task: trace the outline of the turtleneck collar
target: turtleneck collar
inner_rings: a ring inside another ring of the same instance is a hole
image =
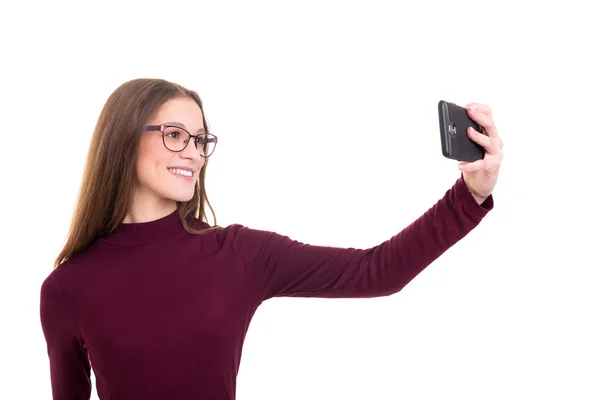
[[[163,240],[185,231],[179,219],[179,209],[161,218],[151,221],[139,223],[122,223],[114,232],[107,236],[101,239],[114,245],[127,246],[136,246],[149,244]]]

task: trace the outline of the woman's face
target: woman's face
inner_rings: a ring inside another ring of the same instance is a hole
[[[205,159],[194,144],[193,137],[189,140],[185,149],[179,152],[170,151],[163,145],[162,131],[146,131],[141,134],[137,164],[137,186],[135,201],[149,207],[164,206],[175,201],[184,202],[188,201],[193,197],[195,184],[199,177],[200,170],[205,165]],[[156,125],[167,124],[181,126],[194,136],[204,131],[202,110],[191,98],[176,98],[168,101],[161,107],[155,117],[150,120],[147,125]],[[181,135],[187,136],[186,131],[180,131]],[[170,138],[175,136],[171,133]],[[169,136],[164,139],[169,140]]]

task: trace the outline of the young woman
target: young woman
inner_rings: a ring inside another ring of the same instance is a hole
[[[175,83],[157,79],[137,79],[124,83],[110,96],[101,113],[91,141],[84,176],[68,239],[41,288],[40,315],[49,358],[53,399],[90,399],[91,390],[90,370],[94,370],[100,400],[169,399],[235,399],[237,374],[245,335],[257,307],[269,297],[292,296],[340,298],[386,296],[399,291],[433,261],[477,226],[493,206],[492,191],[496,183],[502,156],[502,145],[487,105],[469,104],[469,115],[485,128],[486,134],[471,132],[471,137],[487,150],[484,160],[460,164],[461,176],[439,201],[414,222],[383,243],[368,249],[338,248],[305,244],[276,233],[253,229],[237,224],[218,226],[204,186],[208,162],[218,138],[210,133],[198,94]],[[207,224],[206,206],[211,209],[215,225]]]

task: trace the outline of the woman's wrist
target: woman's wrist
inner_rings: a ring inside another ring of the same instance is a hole
[[[471,194],[479,205],[481,205],[487,198],[487,196],[485,197],[479,195],[471,191],[470,192]]]

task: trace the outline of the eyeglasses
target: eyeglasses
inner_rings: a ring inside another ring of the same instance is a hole
[[[169,150],[175,152],[181,152],[186,148],[191,138],[194,138],[194,144],[197,150],[198,149],[201,156],[208,158],[213,153],[217,143],[217,137],[210,133],[201,133],[196,136],[192,135],[185,129],[181,127],[172,125],[150,125],[145,127],[145,131],[161,131],[164,146]]]

